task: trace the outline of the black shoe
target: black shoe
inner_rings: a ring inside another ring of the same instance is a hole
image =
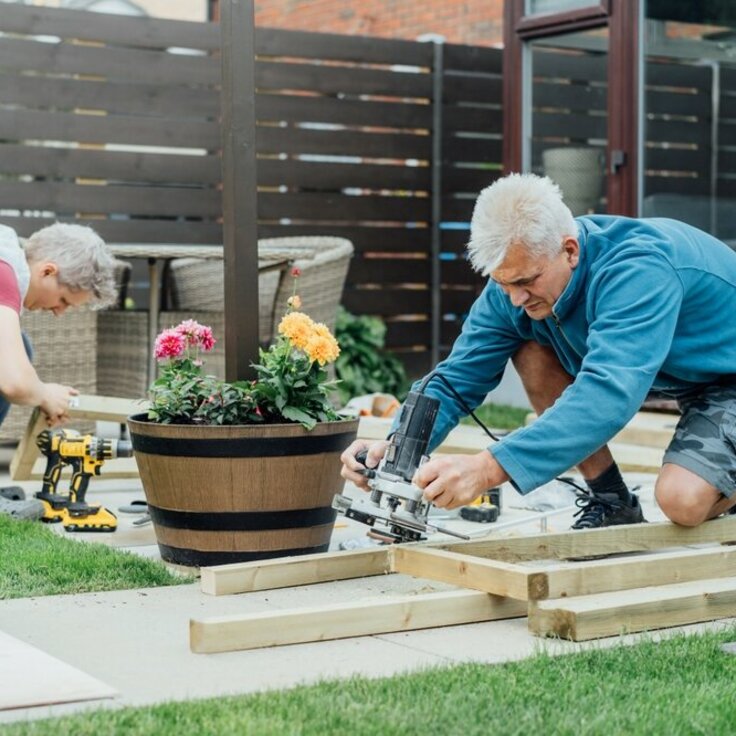
[[[580,494],[575,502],[579,509],[574,516],[579,517],[572,526],[573,530],[598,528],[610,526],[640,523],[646,522],[637,495],[631,494],[631,504],[624,501],[614,494],[596,495],[584,495]]]

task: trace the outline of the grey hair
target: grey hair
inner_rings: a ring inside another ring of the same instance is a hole
[[[560,189],[551,179],[531,174],[514,173],[500,179],[481,191],[474,208],[471,224],[471,237],[467,247],[473,268],[488,277],[503,261],[510,246],[520,242],[533,256],[551,256],[557,253],[561,247],[563,239],[568,236],[577,237],[578,229],[570,209],[563,203]]]
[[[58,266],[58,282],[72,291],[87,291],[91,293],[91,305],[96,308],[102,308],[116,302],[117,294],[114,272],[115,259],[109,252],[102,238],[90,227],[73,224],[56,223],[35,232],[25,241],[25,251],[28,262],[52,262]]]

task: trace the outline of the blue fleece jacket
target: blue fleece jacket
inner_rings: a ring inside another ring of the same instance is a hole
[[[450,355],[436,368],[474,409],[499,382],[507,362],[522,343],[530,340],[551,346],[575,381],[535,423],[510,434],[488,449],[524,494],[568,470],[608,442],[635,414],[651,389],[677,395],[736,373],[736,253],[713,236],[671,219],[634,219],[610,216],[578,217],[580,262],[554,307],[552,317],[539,321],[531,320],[521,308],[514,307],[498,285],[490,281],[474,304]],[[465,411],[440,380],[430,381],[426,393],[441,399],[441,407],[430,443],[430,451],[440,444]]]

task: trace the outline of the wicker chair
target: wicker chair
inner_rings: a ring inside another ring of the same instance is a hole
[[[259,240],[259,258],[264,260],[288,257],[292,266],[301,269],[301,274],[296,286],[305,311],[316,321],[324,323],[333,331],[349,265],[354,249],[350,240],[334,237],[289,237]],[[207,358],[207,371],[220,376],[224,376],[224,283],[223,266],[221,262],[192,259],[176,259],[170,263],[168,287],[168,300],[174,312],[162,312],[160,323],[167,327],[189,317],[212,326],[219,340],[214,352]],[[280,320],[287,308],[287,301],[294,291],[292,279],[280,272],[263,272],[260,277],[259,332],[261,343],[268,344],[276,332]]]

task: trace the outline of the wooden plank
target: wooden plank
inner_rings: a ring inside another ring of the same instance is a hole
[[[145,410],[146,403],[140,400],[133,400],[120,398],[89,395],[79,395],[75,406],[70,407],[68,412],[71,419],[103,420],[124,423],[130,415]],[[42,478],[45,463],[35,442],[36,435],[47,425],[39,410],[35,410],[14,454],[10,464],[10,472],[12,480],[33,480]],[[121,477],[138,477],[137,467],[133,458],[119,458],[106,463],[104,473],[106,478]]]
[[[56,74],[75,74],[104,76],[110,79],[185,85],[218,85],[220,80],[220,60],[213,56],[185,55],[123,47],[82,45],[66,43],[49,43],[0,36],[0,68],[15,71],[45,71]]]
[[[278,186],[303,187],[312,190],[337,190],[350,187],[380,190],[408,190],[428,192],[431,185],[431,170],[429,166],[407,166],[403,165],[318,161],[300,161],[291,159],[259,158],[258,163],[258,182],[260,186]],[[321,226],[320,234],[324,232],[325,226]]]
[[[690,88],[694,90],[709,91],[711,88],[712,68],[702,65],[666,62],[659,62],[647,59],[644,66],[645,82],[648,87],[653,86],[677,88]]]
[[[0,76],[4,104],[12,103],[31,108],[71,110],[79,108],[122,114],[141,114],[151,116],[190,118],[216,118],[219,114],[220,101],[219,92],[216,88],[194,88],[160,84],[124,83],[101,79],[95,81],[38,76],[5,74]]]
[[[535,579],[538,573],[533,570],[527,570],[519,565],[496,560],[476,558],[465,554],[443,550],[398,545],[393,549],[392,562],[392,571],[451,584],[524,601],[529,600],[531,592],[537,590],[539,586]]]
[[[645,129],[645,142],[655,141],[660,142],[696,144],[700,146],[709,146],[711,137],[710,123],[704,121],[658,120],[648,120]]]
[[[591,115],[579,113],[566,114],[538,111],[533,113],[533,129],[535,138],[556,137],[575,139],[605,139],[607,135],[607,117],[603,115]]]
[[[710,180],[708,176],[684,176],[680,177],[666,176],[654,176],[645,174],[644,181],[644,190],[652,194],[681,194],[687,197],[700,196],[704,196],[710,194]]]
[[[367,127],[410,129],[430,129],[432,125],[432,107],[426,103],[409,103],[398,101],[344,99],[335,97],[276,94],[259,94],[256,99],[256,116],[258,121],[316,122]]]
[[[497,104],[501,101],[502,89],[502,78],[493,76],[448,73],[444,75],[442,98],[445,103],[471,102],[480,103],[493,103]]]
[[[410,99],[430,99],[432,95],[432,80],[426,69],[413,71],[405,68],[396,70],[347,66],[333,66],[311,63],[288,63],[269,61],[260,61],[256,66],[256,85],[261,90],[272,90],[307,91],[333,95],[340,93],[347,94],[383,96]]]
[[[658,554],[563,564],[530,572],[529,600],[538,600],[589,595],[599,593],[679,583],[709,578],[736,577],[736,547],[717,547],[713,549],[693,549],[670,551]],[[456,555],[462,559],[465,555]]]
[[[498,74],[502,74],[503,54],[501,49],[487,47],[456,44],[445,44],[443,50],[443,65],[446,70],[463,71],[477,73],[481,72]]]
[[[219,28],[218,24],[172,20],[166,20],[143,17],[130,18],[123,15],[100,13],[91,14],[85,11],[50,8],[26,7],[11,4],[4,8],[0,20],[0,30],[33,36],[44,35],[145,47],[162,48],[173,46],[189,48],[214,50],[220,47]]]
[[[431,136],[405,133],[377,133],[358,130],[339,130],[258,126],[257,150],[259,154],[310,154],[364,157],[368,158],[403,159],[412,158],[429,160],[431,152]]]
[[[561,83],[557,80],[545,80],[534,83],[532,91],[532,104],[534,109],[545,108],[563,108],[576,111],[601,110],[605,111],[607,107],[607,88],[603,86],[574,85],[567,83]]]
[[[221,212],[221,193],[216,189],[143,186],[86,185],[52,182],[31,182],[25,183],[0,181],[0,200],[5,208],[38,209],[68,214],[78,211],[93,213],[127,213],[135,215],[217,217]]]
[[[444,105],[442,113],[443,129],[451,132],[462,131],[475,132],[487,134],[491,133],[501,135],[503,123],[503,111],[499,108],[493,108],[486,106],[473,106],[467,105]]]
[[[121,182],[127,181],[151,184],[164,183],[211,185],[219,184],[221,180],[221,158],[214,155],[137,153],[133,152],[23,145],[19,144],[0,144],[0,171],[4,174],[24,174],[42,177],[47,179],[79,177]]]
[[[81,114],[18,109],[8,109],[0,117],[0,137],[9,141],[19,141],[28,139],[93,143],[106,143],[211,149],[217,148],[219,144],[219,125],[214,121],[120,115]]]
[[[390,65],[404,65],[429,67],[432,63],[432,51],[431,44],[417,43],[413,41],[353,35],[318,33],[265,28],[257,28],[255,36],[256,52],[259,56],[267,56],[340,61],[349,61]]]
[[[695,544],[736,542],[736,517],[723,517],[704,523],[697,527],[683,527],[667,522],[627,525],[588,530],[580,530],[558,533],[522,535],[512,538],[475,540],[442,544],[441,549],[510,562],[526,560],[553,559],[570,559],[653,550]]]
[[[379,634],[511,618],[526,615],[526,604],[511,599],[496,597],[481,592],[464,590],[417,595],[398,596],[372,601],[365,600],[333,605],[245,615],[190,620],[190,649],[196,653],[212,653]]]
[[[529,608],[529,630],[537,635],[552,636],[579,641],[634,632],[658,629],[736,616],[736,579],[731,578],[712,580],[702,580],[666,586],[659,586],[579,597],[540,601]]]
[[[533,73],[536,78],[565,78],[580,81],[606,83],[608,76],[608,55],[597,53],[570,53],[566,51],[542,50],[535,48],[532,56]]]
[[[429,282],[431,265],[428,259],[408,258],[367,258],[353,257],[350,264],[347,280],[349,284],[364,283],[376,283],[380,284],[397,283],[416,283],[425,284]]]
[[[385,317],[397,315],[414,314],[429,314],[430,296],[428,289],[399,289],[385,288],[377,289],[355,288],[348,285],[343,292],[342,303],[348,310],[358,314],[370,314],[381,315]]]
[[[490,138],[450,136],[443,138],[443,160],[450,162],[467,162],[491,164],[497,164],[502,162],[502,140],[498,138]]]
[[[203,593],[216,596],[272,589],[385,574],[391,572],[390,547],[323,554],[318,554],[248,563],[238,563],[201,568],[201,585]]]

